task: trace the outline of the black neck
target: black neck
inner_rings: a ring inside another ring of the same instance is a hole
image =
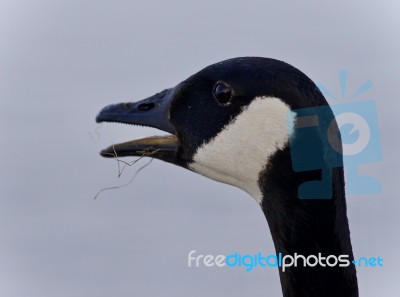
[[[296,253],[304,256],[321,254],[325,257],[331,255],[349,255],[349,261],[353,261],[353,256],[350,238],[350,234],[346,212],[346,206],[344,188],[343,168],[334,168],[332,174],[333,185],[332,192],[332,199],[298,199],[298,186],[306,181],[321,179],[321,172],[315,171],[300,173],[292,172],[289,147],[274,155],[260,179],[260,184],[263,189],[264,197],[262,204],[262,208],[267,219],[275,245],[276,252],[285,255],[292,255]],[[358,296],[358,290],[355,266],[351,264],[347,267],[322,267],[318,265],[314,267],[302,267],[302,266],[287,268],[284,273],[279,267],[280,278],[284,297],[354,297]]]

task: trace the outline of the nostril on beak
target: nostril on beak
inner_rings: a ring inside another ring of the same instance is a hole
[[[154,108],[155,106],[155,104],[153,103],[144,103],[140,104],[137,108],[138,110],[143,111],[148,111]]]

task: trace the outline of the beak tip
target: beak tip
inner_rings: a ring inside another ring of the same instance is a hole
[[[115,157],[114,152],[113,154],[110,150],[110,148],[107,148],[99,152],[100,156],[107,158],[111,158]]]
[[[101,111],[96,117],[95,119],[96,123],[100,123],[103,122],[103,117],[102,119]]]

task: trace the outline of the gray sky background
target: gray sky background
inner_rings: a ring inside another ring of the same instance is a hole
[[[0,178],[0,296],[14,297],[157,296],[281,296],[277,269],[256,269],[249,273],[239,268],[187,268],[187,255],[190,250],[213,254],[274,252],[266,220],[255,202],[241,190],[212,181],[177,167],[154,160],[129,187],[104,193],[94,202],[93,197],[100,188],[128,182],[139,165],[128,168],[118,180],[116,161],[102,159],[97,152],[112,143],[160,133],[154,130],[115,124],[98,126],[94,120],[98,111],[107,104],[144,98],[181,81],[209,64],[232,57],[253,55],[281,59],[299,68],[315,81],[322,83],[335,93],[340,94],[338,75],[340,69],[348,70],[348,90],[353,93],[364,81],[371,80],[374,87],[358,98],[377,101],[383,162],[362,166],[360,171],[380,179],[383,189],[380,195],[349,196],[347,204],[355,256],[379,256],[384,258],[384,268],[358,268],[361,296],[397,296],[400,291],[399,274],[399,245],[400,201],[398,196],[399,140],[397,121],[400,110],[399,98],[400,4],[395,1],[198,1],[37,1],[1,0],[0,5],[0,135],[1,139]]]

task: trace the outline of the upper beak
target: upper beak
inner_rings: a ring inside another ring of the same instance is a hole
[[[107,106],[100,111],[96,118],[96,122],[115,122],[152,127],[159,129],[174,135],[156,137],[156,136],[113,145],[99,153],[105,157],[132,156],[149,156],[161,159],[165,161],[174,162],[177,156],[178,140],[175,127],[170,122],[170,106],[179,87],[179,85],[173,88],[165,90],[150,97],[134,103],[120,103]]]

